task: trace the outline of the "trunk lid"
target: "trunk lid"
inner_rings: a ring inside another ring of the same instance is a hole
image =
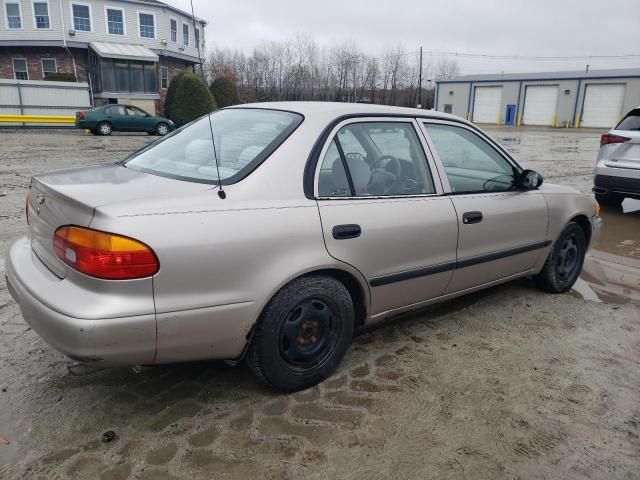
[[[50,270],[60,278],[65,278],[68,267],[58,259],[53,250],[53,239],[55,231],[61,226],[70,225],[89,227],[97,207],[113,203],[118,203],[152,197],[192,194],[211,187],[207,185],[173,180],[132,170],[120,165],[111,164],[101,166],[87,167],[53,172],[32,177],[28,198],[29,229],[33,251]]]
[[[620,130],[613,130],[609,133],[631,139],[624,143],[616,143],[607,145],[603,148],[607,148],[605,165],[609,167],[640,170],[640,131]]]

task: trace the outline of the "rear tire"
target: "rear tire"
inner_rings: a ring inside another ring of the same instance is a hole
[[[108,122],[100,122],[97,126],[97,131],[99,135],[106,136],[111,135],[112,131],[112,125]]]
[[[581,272],[586,252],[586,241],[585,234],[581,227],[575,222],[570,222],[557,238],[541,272],[533,277],[534,282],[537,287],[542,290],[549,293],[563,293],[571,289],[571,288],[577,280]]]
[[[329,377],[343,358],[352,339],[354,328],[354,311],[353,302],[346,287],[334,278],[323,276],[300,277],[282,288],[269,302],[257,323],[245,359],[247,366],[266,385],[284,391],[298,391],[315,385]]]
[[[595,194],[595,198],[600,205],[615,208],[620,208],[625,198],[624,196],[619,194],[610,192],[605,194]]]
[[[164,122],[160,122],[156,127],[155,133],[159,136],[164,136],[169,133],[169,128],[168,124]]]

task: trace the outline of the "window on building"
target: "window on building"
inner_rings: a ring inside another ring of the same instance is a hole
[[[124,13],[122,9],[108,8],[106,9],[107,23],[107,30],[109,34],[114,35],[125,35],[124,22]]]
[[[169,80],[169,72],[168,67],[164,66],[163,65],[160,69],[160,83],[161,89],[166,89],[168,88]]]
[[[182,27],[183,29],[183,46],[185,46],[185,47],[189,45],[189,25],[183,23]]]
[[[139,33],[140,37],[145,38],[155,38],[155,19],[153,14],[143,13],[139,13]]]
[[[90,6],[83,4],[72,4],[72,8],[74,29],[78,31],[84,31],[91,32],[91,21]]]
[[[12,3],[5,3],[5,7],[7,20],[7,29],[22,29],[22,24],[20,4],[11,2]]]
[[[14,78],[17,80],[29,80],[28,76],[27,63],[26,59],[13,59]]]
[[[177,20],[171,18],[170,23],[170,40],[173,42],[177,42]]]
[[[452,112],[452,104],[444,104],[444,113],[448,113],[451,114]]]
[[[48,77],[46,76],[53,73],[57,73],[57,63],[55,59],[56,58],[42,58],[41,61],[43,77],[44,78]]]
[[[194,35],[195,47],[198,48],[200,47],[200,30],[196,28],[194,30]]]
[[[47,2],[34,2],[33,5],[36,29],[49,29],[50,27],[49,6]]]
[[[142,93],[158,93],[158,71],[155,63],[138,62],[121,60],[116,61],[106,60],[100,61],[100,73],[99,90],[103,92],[118,92],[127,93],[131,92]]]

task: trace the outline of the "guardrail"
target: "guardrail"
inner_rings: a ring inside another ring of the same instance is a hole
[[[40,115],[0,115],[0,123],[35,123],[58,124],[75,124],[75,116],[62,116]]]

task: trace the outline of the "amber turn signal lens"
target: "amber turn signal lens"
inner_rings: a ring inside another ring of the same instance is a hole
[[[596,201],[595,211],[595,215],[598,216],[600,216],[601,208],[600,204]]]
[[[64,226],[56,230],[53,241],[53,245],[56,256],[63,262],[78,271],[92,277],[113,280],[125,280],[142,278],[151,276],[159,271],[159,262],[154,252],[146,245],[136,240],[115,234],[74,226]]]

